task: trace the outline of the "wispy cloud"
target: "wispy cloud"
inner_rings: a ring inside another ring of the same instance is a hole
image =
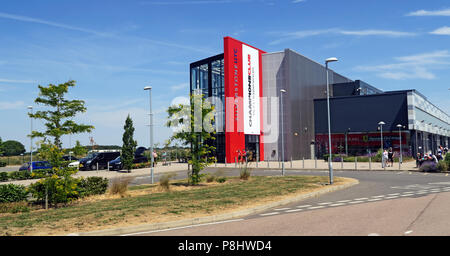
[[[29,80],[22,80],[8,79],[0,78],[0,82],[11,83],[35,83],[35,81]]]
[[[15,101],[13,102],[0,102],[0,110],[4,110],[19,109],[23,107],[24,106],[24,102],[22,101]]]
[[[307,0],[293,0],[292,3],[299,3],[304,2]]]
[[[431,71],[444,68],[450,66],[450,52],[447,50],[442,50],[438,51],[393,58],[397,62],[388,64],[368,66],[359,66],[354,69],[358,71],[366,71],[375,72],[378,76],[389,79],[401,80],[414,79],[425,79],[430,80],[436,78],[436,75]]]
[[[439,35],[450,35],[450,27],[445,26],[440,28],[439,28],[431,32],[430,33],[430,34]]]
[[[277,40],[270,42],[271,45],[279,44],[280,43],[286,41],[304,38],[313,36],[326,35],[336,35],[359,36],[373,36],[396,37],[406,37],[418,35],[416,33],[399,31],[370,29],[364,30],[347,30],[335,28],[329,29],[307,30],[281,33],[270,33],[275,34],[281,38]]]
[[[408,13],[406,16],[450,16],[450,8],[446,8],[446,9],[430,11],[426,10],[420,10]]]
[[[180,83],[182,84],[175,85],[170,87],[171,90],[173,91],[177,91],[185,89],[185,90],[189,89],[189,83]]]
[[[229,0],[215,0],[217,1],[211,0],[199,0],[197,1],[142,1],[141,4],[158,5],[184,5],[203,4],[223,4],[230,3],[233,1]]]

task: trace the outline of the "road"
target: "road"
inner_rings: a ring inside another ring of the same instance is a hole
[[[181,227],[167,230],[143,232],[124,235],[155,236],[232,236],[236,235],[243,236],[286,235],[305,236],[316,235],[333,236],[337,235],[358,236],[379,235],[383,236],[420,235],[450,235],[450,178],[449,174],[431,173],[380,171],[334,171],[335,176],[355,178],[359,180],[359,184],[346,189],[273,209],[243,218],[216,223],[205,224],[188,227]],[[328,171],[301,171],[289,170],[286,175],[328,175]],[[280,171],[254,171],[252,175],[279,175]]]

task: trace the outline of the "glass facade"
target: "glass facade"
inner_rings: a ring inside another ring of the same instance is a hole
[[[220,54],[194,63],[190,64],[191,86],[191,94],[201,94],[206,98],[210,100],[216,111],[213,123],[216,133],[216,139],[210,142],[215,144],[216,150],[215,154],[219,162],[225,162],[225,108],[224,103],[225,103],[224,80],[224,54]]]

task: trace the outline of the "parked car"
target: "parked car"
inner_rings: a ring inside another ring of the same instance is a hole
[[[77,168],[79,167],[80,162],[78,161],[73,162],[69,163],[68,167]]]
[[[116,152],[94,152],[90,153],[87,157],[80,159],[79,164],[79,169],[80,171],[89,170],[97,170],[97,165],[99,170],[100,169],[106,169],[109,161],[113,160],[120,156],[120,152],[118,151],[114,151]]]
[[[44,169],[52,169],[52,168],[51,164],[47,161],[35,161],[37,162],[32,162],[32,168],[33,170]],[[26,162],[28,163],[24,163],[19,169],[19,171],[31,171],[30,164],[30,162]]]
[[[135,150],[134,158],[133,163],[141,163],[148,162],[148,158],[147,157],[142,155],[143,153],[146,149],[145,147],[140,147]],[[122,170],[123,168],[123,163],[121,162],[121,158],[120,156],[115,159],[109,162],[109,165],[110,169],[108,170]]]

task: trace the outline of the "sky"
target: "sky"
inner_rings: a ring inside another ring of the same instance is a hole
[[[268,52],[280,51],[289,48],[319,63],[330,57],[337,57],[340,61],[329,64],[333,70],[353,80],[362,80],[385,91],[393,90],[416,89],[442,110],[450,114],[450,2],[443,0],[420,1],[416,0],[365,0],[184,0],[88,0],[2,0],[0,7],[0,137],[4,140],[17,140],[29,148],[30,119],[27,114],[27,106],[33,106],[36,111],[46,107],[33,102],[39,94],[38,85],[58,84],[74,79],[77,85],[69,90],[68,99],[80,99],[86,102],[87,112],[76,116],[75,121],[95,126],[94,132],[62,137],[63,147],[73,146],[76,140],[87,146],[91,136],[98,145],[122,145],[123,126],[128,113],[133,118],[136,138],[139,146],[149,146],[149,94],[142,88],[152,85],[152,103],[154,115],[154,140],[161,146],[173,132],[165,126],[168,105],[189,94],[189,63],[223,52],[223,37],[230,36]],[[34,130],[44,130],[44,121],[33,120]]]

